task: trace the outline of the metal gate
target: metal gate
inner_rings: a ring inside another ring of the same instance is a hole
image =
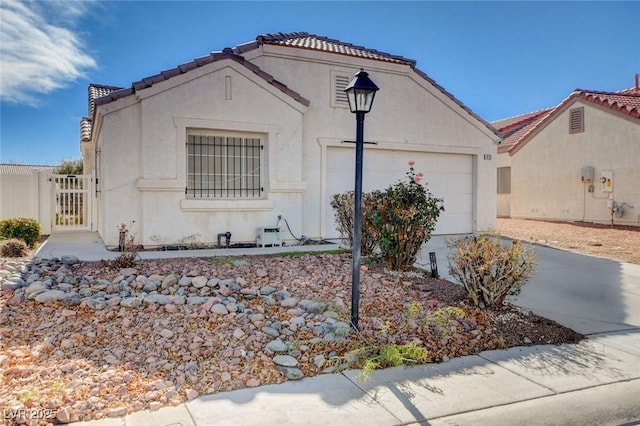
[[[92,180],[90,175],[57,175],[53,174],[52,179],[54,195],[54,204],[52,222],[52,231],[77,230],[91,230],[91,186]]]

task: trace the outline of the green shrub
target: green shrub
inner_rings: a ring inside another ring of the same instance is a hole
[[[449,258],[450,274],[464,286],[469,296],[475,305],[484,308],[497,308],[501,306],[507,296],[519,294],[521,287],[534,275],[535,253],[530,246],[526,246],[514,239],[510,245],[504,246],[499,235],[490,232],[457,240],[449,243],[452,253]]]
[[[23,257],[27,256],[29,252],[29,248],[25,242],[19,239],[13,238],[8,240],[1,242],[0,245],[0,256],[5,257]]]
[[[39,240],[40,232],[40,226],[37,220],[25,218],[11,218],[0,221],[0,237],[8,239],[15,238],[22,240],[30,247],[34,247]]]
[[[379,193],[376,208],[371,215],[372,226],[375,230],[375,237],[382,257],[390,270],[406,270],[412,267],[423,244],[429,240],[432,232],[435,228],[440,213],[444,211],[443,200],[435,197],[429,192],[425,184],[420,184],[424,174],[415,172],[413,167],[414,161],[409,161],[410,169],[406,174],[408,182],[399,182],[390,186],[384,191]]]
[[[375,191],[363,194],[362,223],[362,255],[373,254],[377,249],[390,270],[406,270],[412,267],[423,244],[430,239],[440,213],[444,211],[443,200],[435,197],[429,192],[425,184],[421,184],[423,173],[416,173],[413,167],[414,162],[410,160],[407,182],[399,182],[382,191]],[[336,222],[342,237],[348,240],[351,245],[353,236],[354,192],[350,191],[342,194],[334,194],[331,204],[335,211]]]

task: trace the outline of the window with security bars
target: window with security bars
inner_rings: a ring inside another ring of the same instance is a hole
[[[261,154],[263,147],[261,138],[195,135],[189,135],[187,142],[187,178],[186,195],[190,198],[260,198],[263,190],[261,182]]]
[[[580,107],[576,108],[570,110],[569,123],[569,134],[584,132],[584,107]]]
[[[510,194],[511,190],[511,171],[510,167],[498,167],[497,170],[497,194]]]

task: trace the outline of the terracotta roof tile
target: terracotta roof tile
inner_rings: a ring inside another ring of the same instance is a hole
[[[539,119],[535,120],[512,136],[505,138],[511,140],[510,144],[506,145],[506,150],[512,155],[523,146],[527,143],[530,138],[549,121],[554,119],[570,103],[577,99],[593,103],[620,113],[626,114],[636,119],[640,120],[640,93],[635,90],[629,89],[618,92],[608,92],[576,89],[558,105],[552,109],[546,114],[539,116]],[[498,152],[505,152],[504,148]]]
[[[343,42],[339,40],[304,32],[294,32],[292,33],[286,33],[264,34],[257,37],[256,40],[258,44],[269,44],[300,48],[369,59],[415,66],[416,61],[398,55],[394,55],[365,47]]]
[[[88,105],[89,117],[92,117],[95,107],[95,100],[99,98],[103,97],[115,91],[122,89],[122,87],[110,86],[95,84],[90,84],[88,88]]]
[[[240,45],[232,49],[227,47],[221,52],[215,52],[209,55],[161,72],[133,83],[130,88],[111,91],[104,96],[95,100],[95,105],[102,105],[132,94],[139,90],[145,89],[157,83],[174,77],[215,61],[226,59],[235,61],[244,66],[278,89],[307,107],[311,103],[299,93],[292,90],[256,65],[245,60],[241,54],[255,49],[264,44],[268,44],[313,50],[406,65],[411,67],[415,72],[452,100],[473,117],[481,122],[496,136],[501,136],[494,127],[483,119],[424,73],[415,67],[417,61],[399,56],[321,36],[302,32],[297,33],[286,33],[266,34],[258,36],[255,41]]]

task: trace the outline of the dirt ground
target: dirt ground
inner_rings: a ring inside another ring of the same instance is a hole
[[[533,220],[498,218],[496,227],[498,232],[504,236],[545,245],[562,249],[636,264],[640,264],[640,227],[615,225],[608,225],[578,222],[553,222]]]

